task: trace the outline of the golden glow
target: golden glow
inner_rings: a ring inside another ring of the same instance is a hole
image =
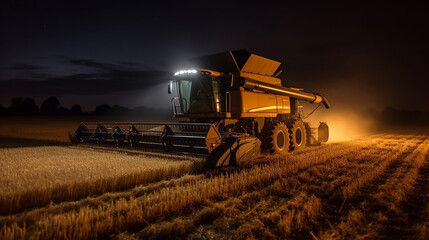
[[[263,111],[272,110],[276,110],[277,108],[277,106],[275,105],[273,106],[269,106],[261,107],[250,109],[249,108],[249,112],[256,112]]]
[[[356,139],[361,137],[369,133],[372,126],[373,126],[373,122],[351,111],[341,111],[337,109],[337,110],[326,112],[317,112],[309,118],[310,123],[312,128],[318,127],[320,121],[327,122],[329,129],[329,138],[328,143],[344,141]]]
[[[220,99],[219,87],[218,82],[217,80],[213,80],[212,82],[212,86],[215,99],[215,103],[217,112],[220,112],[220,102],[219,97]]]

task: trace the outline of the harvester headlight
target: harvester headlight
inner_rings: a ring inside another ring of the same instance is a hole
[[[190,70],[182,70],[175,73],[174,72],[174,76],[185,74],[193,74],[197,73],[197,70],[193,69],[188,69]]]

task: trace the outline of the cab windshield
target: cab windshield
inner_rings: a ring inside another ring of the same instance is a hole
[[[216,112],[216,108],[217,104],[215,98],[213,88],[213,81],[207,76],[199,76],[198,78],[186,79],[179,79],[178,83],[180,99],[183,113],[211,113]]]

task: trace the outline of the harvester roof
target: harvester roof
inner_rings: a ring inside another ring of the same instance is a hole
[[[276,72],[279,67],[281,63],[276,61],[259,56],[251,53],[244,49],[240,50],[231,51],[204,56],[190,59],[189,61],[197,67],[199,68],[208,69],[216,71],[225,73],[234,72],[241,72],[252,73],[261,75],[272,76]]]

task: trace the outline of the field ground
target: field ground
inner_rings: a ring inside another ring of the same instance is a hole
[[[151,154],[124,150],[118,151],[84,147],[68,146],[60,135],[50,138],[50,132],[57,132],[56,128],[67,134],[64,123],[45,131],[42,126],[33,132],[17,121],[10,125],[19,129],[2,135],[0,147],[0,239],[174,239],[178,238],[199,239],[429,239],[429,133],[418,129],[397,131],[389,130],[369,134],[353,140],[331,143],[279,155],[261,156],[236,168],[209,170],[202,169],[200,160],[186,157],[172,158],[167,155]],[[33,137],[20,136],[30,131]],[[39,147],[29,147],[33,144]]]

